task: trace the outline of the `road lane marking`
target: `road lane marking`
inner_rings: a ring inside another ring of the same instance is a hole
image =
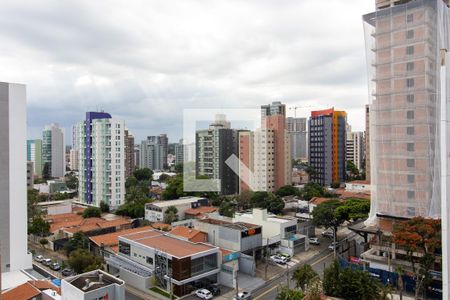
[[[268,290],[258,296],[253,298],[255,300],[257,300],[261,298],[269,293],[275,289],[278,288],[278,284]],[[317,264],[326,259],[334,253],[331,253],[327,255],[316,261],[309,265],[313,266]]]

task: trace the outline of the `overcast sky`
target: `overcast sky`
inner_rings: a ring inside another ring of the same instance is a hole
[[[124,121],[138,141],[148,136],[167,132],[172,143],[182,136],[182,112],[184,108],[255,108],[275,100],[283,101],[289,107],[298,106],[297,116],[308,116],[310,111],[331,106],[348,111],[349,122],[355,130],[364,130],[364,106],[368,101],[362,16],[374,9],[374,0],[253,0],[207,0],[77,1],[13,1],[0,2],[0,81],[26,83],[28,95],[28,138],[39,138],[44,125],[56,121],[67,130],[66,142],[70,144],[71,126],[84,118],[86,110],[103,110]],[[287,115],[295,115],[292,108]]]

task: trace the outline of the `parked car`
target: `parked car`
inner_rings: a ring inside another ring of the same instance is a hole
[[[277,254],[279,257],[283,257],[285,258],[287,262],[291,260],[291,256],[289,254],[285,253],[279,253]]]
[[[62,270],[61,274],[64,276],[70,276],[74,274],[72,273],[74,273],[72,269],[68,268],[64,268],[66,269]]]
[[[196,290],[195,293],[196,296],[202,299],[204,299],[208,300],[213,298],[213,296],[211,292],[209,290],[205,289],[198,289],[200,290]]]
[[[269,258],[274,262],[278,264],[282,264],[283,265],[287,263],[287,259],[283,257],[276,255],[274,255]]]
[[[43,259],[41,263],[45,265],[46,266],[50,266],[50,265],[52,262],[52,260],[48,258],[44,258],[46,259]]]
[[[339,247],[339,243],[337,242],[332,242],[328,247],[328,249],[334,251],[335,247],[337,250]]]
[[[35,261],[40,262],[41,262],[45,259],[44,258],[42,255],[38,255],[34,257]]]
[[[314,238],[310,238],[308,239],[310,244],[316,245],[320,245],[320,242],[318,238],[312,237]]]
[[[325,237],[333,238],[334,236],[334,235],[333,231],[327,230],[321,233],[321,235]]]
[[[57,271],[61,269],[61,267],[59,263],[52,263],[50,266],[51,269],[55,271]]]
[[[221,291],[218,285],[219,284],[211,284],[209,285],[208,285],[206,289],[210,291],[211,292],[213,296],[217,296],[220,295]]]
[[[243,291],[245,292],[240,292],[236,295],[234,295],[233,300],[251,300],[252,298],[251,294],[249,292]]]

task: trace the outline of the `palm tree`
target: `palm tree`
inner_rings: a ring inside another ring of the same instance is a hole
[[[306,264],[295,270],[292,276],[292,281],[293,279],[296,283],[296,288],[300,288],[304,291],[306,290],[305,286],[309,285],[312,279],[318,277],[318,274],[314,271],[310,265]]]

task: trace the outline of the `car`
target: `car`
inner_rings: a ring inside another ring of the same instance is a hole
[[[210,291],[211,292],[213,296],[217,296],[220,295],[221,291],[218,285],[219,284],[211,284],[209,285],[208,285],[206,289]]]
[[[291,260],[291,256],[289,254],[285,253],[278,253],[277,256],[282,257],[284,257],[285,258],[287,262]]]
[[[334,234],[333,231],[327,230],[321,233],[321,235],[325,237],[334,238]]]
[[[202,299],[204,299],[208,300],[213,298],[213,296],[211,292],[209,290],[205,289],[198,289],[200,290],[196,290],[195,293],[196,296]]]
[[[50,265],[52,262],[52,260],[48,258],[46,258],[44,259],[40,262],[46,266],[50,266]]]
[[[287,263],[287,259],[284,257],[278,255],[274,255],[269,258],[274,262],[278,264],[282,264],[283,265]]]
[[[335,247],[337,250],[339,247],[339,243],[337,242],[332,242],[328,247],[328,249],[334,251]]]
[[[243,291],[244,292],[240,292],[236,295],[234,295],[233,300],[251,300],[252,298],[251,294],[249,292]]]
[[[61,274],[64,276],[69,276],[73,275],[73,270],[69,268],[66,268],[62,270]]]
[[[57,271],[61,269],[61,267],[59,263],[52,263],[50,266],[51,269],[55,271]]]
[[[318,238],[313,237],[308,239],[310,244],[316,245],[320,245],[320,242]]]
[[[38,255],[34,257],[35,261],[37,262],[41,262],[45,259],[44,258],[42,255]]]

